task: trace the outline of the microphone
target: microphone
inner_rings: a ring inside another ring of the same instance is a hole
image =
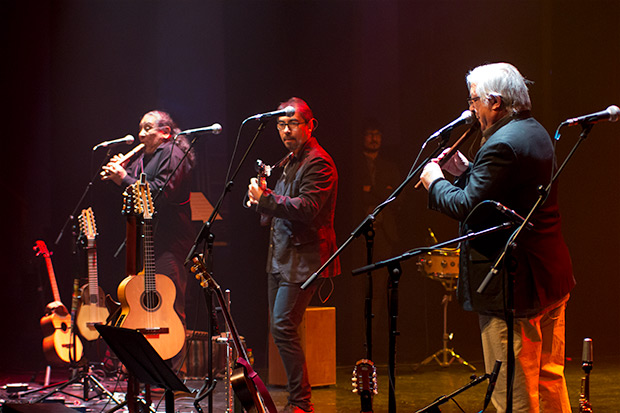
[[[489,377],[489,382],[486,393],[485,397],[484,406],[480,413],[484,412],[484,411],[488,406],[491,400],[492,394],[494,390],[495,385],[497,381],[499,373],[502,363],[500,360],[496,360],[493,370]]]
[[[502,204],[496,201],[489,201],[504,215],[509,218],[513,221],[515,221],[521,224],[526,220],[519,214],[515,211],[511,209],[508,208]],[[533,228],[533,224],[530,222],[528,222],[527,225],[528,228]]]
[[[442,136],[445,134],[449,134],[453,129],[461,125],[466,124],[470,124],[474,121],[474,116],[470,110],[466,110],[456,119],[450,123],[434,133],[429,137],[429,140],[433,139],[437,137]]]
[[[206,127],[191,129],[185,130],[179,133],[178,135],[190,134],[195,133],[211,133],[216,134],[216,135],[220,133],[222,129],[221,125],[218,123],[214,123],[213,125]]]
[[[616,122],[620,115],[620,108],[614,105],[610,105],[606,110],[574,118],[568,119],[560,124],[571,126],[581,124],[591,124],[596,123],[600,121],[605,121]]]
[[[582,357],[582,368],[586,369],[587,368],[591,369],[593,364],[593,346],[592,348],[593,343],[591,338],[584,338],[583,342]]]
[[[112,145],[123,143],[131,144],[135,141],[133,136],[128,134],[124,137],[113,140],[107,141],[102,142],[93,147],[93,151],[97,150],[100,147],[106,147]]]
[[[283,109],[278,110],[259,114],[248,117],[244,122],[250,120],[258,120],[262,121],[274,117],[286,116],[289,117],[294,116],[295,112],[295,108],[289,105]]]

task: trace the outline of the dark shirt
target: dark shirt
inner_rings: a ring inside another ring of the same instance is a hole
[[[183,150],[168,141],[163,143],[150,155],[141,154],[126,168],[127,174],[122,183],[121,187],[123,188],[136,182],[143,171],[146,175],[146,179],[150,187],[152,198],[157,198],[154,206],[155,214],[153,223],[155,248],[155,256],[164,251],[173,251],[176,256],[182,257],[190,251],[195,231],[191,223],[190,194],[192,167],[189,163],[189,159],[185,159],[165,188],[164,192],[157,196],[166,181],[183,157]]]

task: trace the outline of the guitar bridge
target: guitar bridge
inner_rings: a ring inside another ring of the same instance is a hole
[[[165,327],[157,327],[153,328],[140,328],[135,330],[146,336],[157,336],[163,334],[168,334],[169,332],[169,328]]]

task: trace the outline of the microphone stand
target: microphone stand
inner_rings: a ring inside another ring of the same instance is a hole
[[[394,191],[388,198],[377,206],[372,213],[368,215],[350,235],[348,239],[331,255],[320,268],[316,271],[302,284],[301,288],[305,289],[313,283],[318,277],[329,265],[355,238],[359,237],[362,233],[367,231],[374,221],[376,216],[383,210],[383,208],[396,199],[410,181],[421,172],[422,168],[432,159],[438,156],[445,147],[449,138],[449,134],[441,134],[442,140],[436,149],[411,173],[404,180]]]
[[[212,391],[214,390],[216,383],[212,378],[213,368],[213,351],[211,338],[212,332],[212,319],[214,318],[212,314],[212,298],[209,294],[205,294],[205,301],[208,313],[207,322],[207,336],[208,340],[207,345],[207,369],[209,373],[202,388],[199,391],[194,403],[198,411],[202,413],[198,402],[209,396],[209,413],[212,413],[213,409]],[[153,198],[153,204],[155,204],[160,195],[163,194],[173,176],[174,176],[189,154],[198,137],[196,133],[192,140],[189,142],[189,146],[180,160],[166,179]],[[168,160],[168,167],[172,161],[172,154],[177,137],[183,134],[189,134],[182,132],[176,135],[172,143],[173,147],[170,152],[170,156]],[[126,245],[127,238],[125,238],[114,255],[115,259]],[[208,247],[212,248],[212,240]],[[206,392],[201,395],[204,390]]]
[[[213,275],[213,245],[215,237],[211,230],[214,221],[217,216],[226,195],[232,188],[234,181],[244,162],[259,136],[265,128],[267,119],[259,119],[260,123],[253,138],[229,180],[227,176],[226,184],[211,214],[200,230],[185,260],[185,265],[191,262],[194,257],[198,255],[197,250],[200,243],[205,242],[204,250],[206,255],[205,266],[209,275]],[[213,372],[212,365],[212,344],[211,317],[207,319],[208,359],[208,363],[209,376],[204,385],[195,398],[194,405],[200,413],[202,413],[198,403],[206,397],[209,396],[209,413],[212,413],[213,399],[213,391],[215,387],[215,380],[211,377]],[[203,288],[205,304],[210,315],[212,310],[212,293],[211,289]],[[203,390],[208,387],[203,395]]]
[[[93,182],[99,173],[100,170],[110,157],[111,148],[108,148],[106,155],[103,162],[102,162],[93,175],[87,185],[82,195],[75,206],[71,214],[68,216],[57,237],[54,244],[58,245],[63,236],[65,230],[69,223],[74,220],[78,210],[82,204],[88,193],[93,185]],[[91,162],[91,168],[92,166],[92,160]]]
[[[403,181],[388,198],[377,206],[372,213],[367,216],[350,235],[348,239],[327,259],[320,268],[316,271],[302,284],[301,289],[305,289],[313,283],[318,277],[341,253],[351,242],[363,233],[366,239],[368,265],[362,268],[371,267],[374,242],[374,234],[373,223],[377,215],[390,203],[395,200],[409,182],[420,173],[423,167],[432,159],[438,156],[447,145],[451,130],[440,133],[441,140],[436,149],[412,172]],[[367,358],[371,360],[372,348],[372,316],[373,282],[371,272],[373,270],[368,270],[365,303],[364,309]],[[397,291],[400,269],[390,270],[391,277],[388,284],[388,288],[392,304],[390,308],[390,348],[395,347],[395,343],[392,342],[398,334],[396,330],[397,304]],[[396,412],[396,404],[394,390],[395,380],[392,369],[390,379],[390,412]],[[390,358],[394,357],[394,352],[390,352]]]
[[[184,152],[183,156],[172,171],[168,176],[153,198],[153,205],[159,197],[163,193],[169,182],[176,173],[179,168],[187,157],[197,139],[197,135],[190,141],[188,149]],[[114,253],[114,258],[117,258],[120,253],[125,246],[127,240],[125,239],[119,246],[115,254]],[[188,134],[181,132],[175,136],[172,144],[173,148],[176,143],[176,139],[179,135]],[[172,153],[173,149],[171,149],[170,156],[168,160],[168,168],[172,160]]]
[[[459,394],[472,387],[479,384],[491,376],[488,372],[486,374],[476,377],[476,375],[471,375],[471,381],[467,384],[459,389],[447,395],[439,396],[435,401],[419,410],[416,411],[416,413],[439,413],[442,411],[437,407],[452,399]]]
[[[533,214],[538,208],[547,198],[552,186],[576,151],[579,146],[587,137],[593,127],[593,123],[582,124],[582,131],[579,139],[575,144],[545,189],[541,184],[538,188],[539,197],[523,221],[509,238],[500,254],[489,272],[477,290],[477,293],[482,294],[485,290],[490,282],[497,274],[499,265],[504,261],[510,250],[514,248],[515,240],[530,221]],[[515,366],[514,343],[514,320],[515,316],[514,299],[514,272],[508,269],[506,272],[505,309],[505,315],[507,327],[507,367],[506,372],[507,376],[506,391],[506,413],[512,413],[513,390]],[[555,139],[560,139],[558,135]]]
[[[389,283],[389,297],[388,301],[390,324],[389,351],[388,372],[390,385],[389,392],[389,412],[396,412],[395,387],[395,366],[396,338],[399,334],[396,326],[398,314],[398,284],[402,270],[400,266],[400,262],[425,252],[443,248],[457,243],[511,227],[515,224],[511,222],[507,222],[496,226],[475,232],[471,232],[465,235],[440,243],[428,247],[415,249],[408,251],[401,255],[353,270],[351,274],[356,275],[365,272],[370,272],[380,268],[387,267],[390,278]]]

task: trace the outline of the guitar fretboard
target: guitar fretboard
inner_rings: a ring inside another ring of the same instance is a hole
[[[154,253],[154,246],[152,220],[150,219],[144,219],[143,230],[144,265],[145,281],[145,292],[149,293],[156,292],[157,288],[156,283],[156,277]]]

